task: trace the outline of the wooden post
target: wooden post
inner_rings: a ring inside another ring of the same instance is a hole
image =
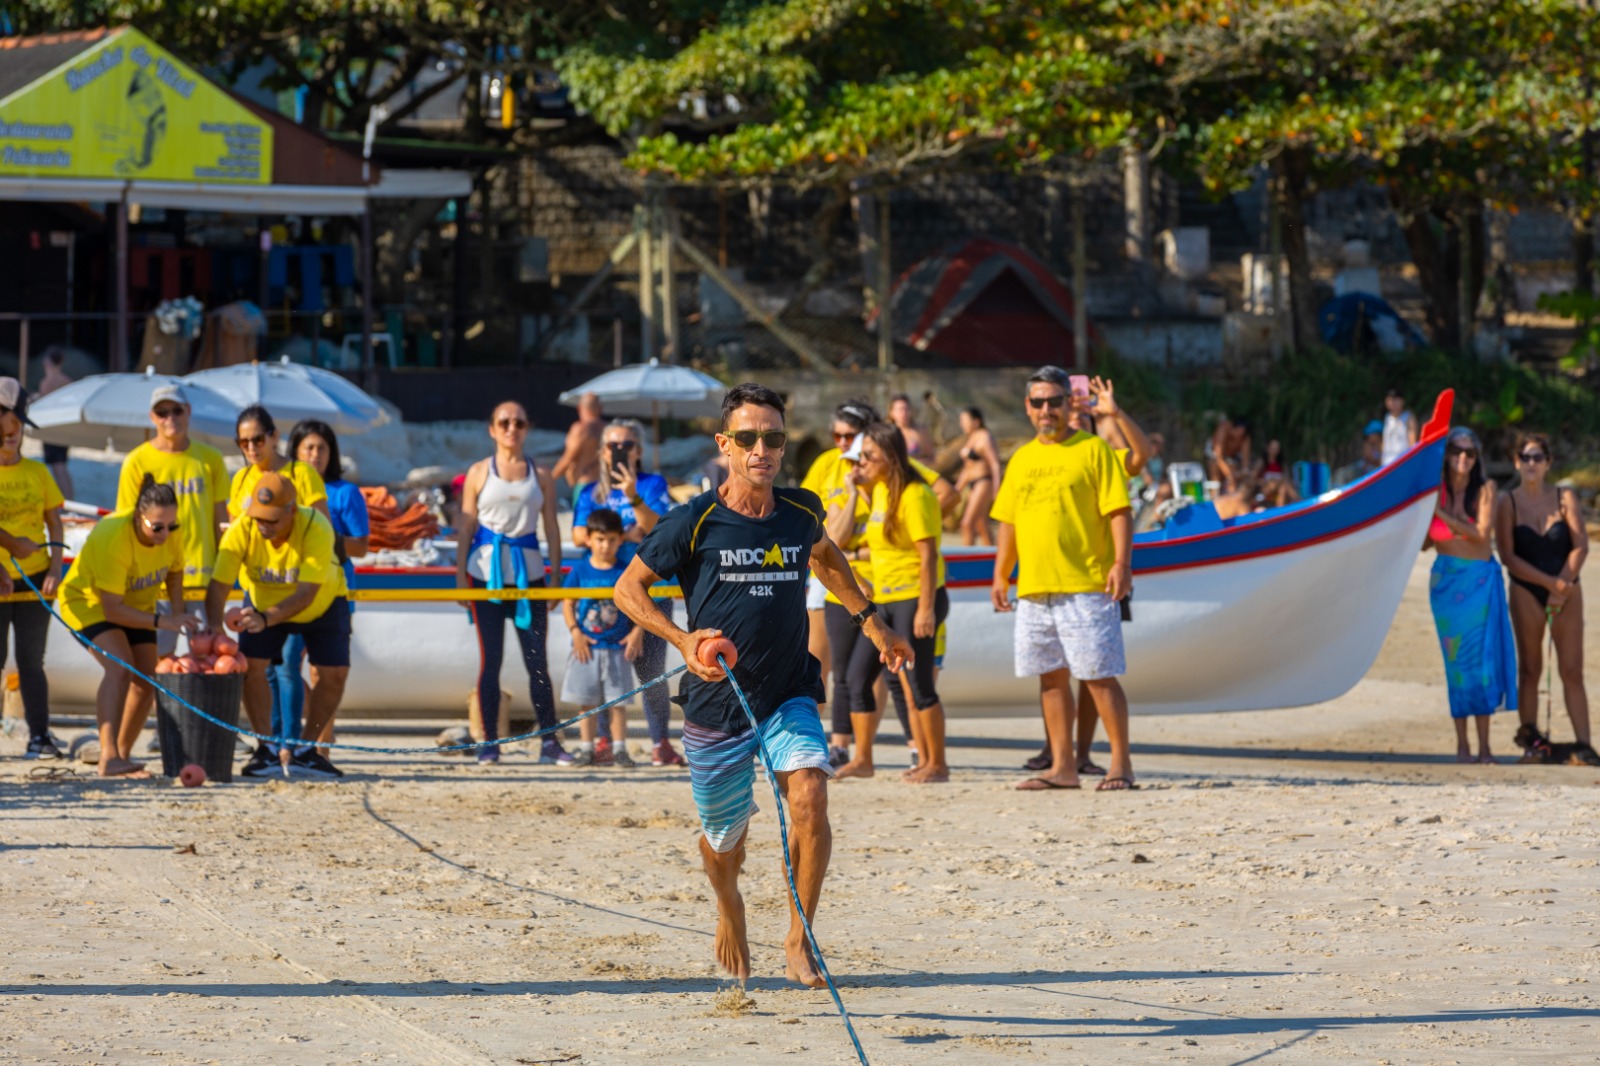
[[[114,235],[115,247],[114,292],[115,322],[110,354],[111,372],[125,372],[129,370],[128,347],[129,319],[128,206],[125,191],[123,198],[115,207],[116,219]]]
[[[1148,263],[1151,228],[1149,170],[1148,161],[1142,149],[1134,144],[1123,149],[1122,157],[1125,215],[1124,255],[1142,268]]]
[[[1077,180],[1071,184],[1071,205],[1070,209],[1072,248],[1072,277],[1074,365],[1084,370],[1090,366],[1086,301],[1087,277],[1087,249],[1085,215],[1085,189],[1083,181]]]
[[[677,227],[665,194],[658,196],[655,210],[661,270],[661,313],[665,339],[663,354],[667,363],[679,363],[683,361],[680,345],[680,334],[677,310],[677,292],[672,252],[672,234]]]
[[[635,223],[638,234],[640,323],[641,335],[641,361],[648,363],[656,355],[655,336],[655,280],[654,265],[655,251],[654,228],[648,205],[636,209]]]
[[[890,301],[890,292],[892,285],[890,207],[888,190],[881,190],[876,195],[876,206],[878,235],[877,246],[877,281],[876,286],[879,317],[878,344],[878,367],[880,374],[887,375],[893,370],[893,328]]]

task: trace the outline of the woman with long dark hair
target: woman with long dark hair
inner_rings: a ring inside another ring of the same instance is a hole
[[[887,616],[888,623],[896,632],[910,633],[915,662],[906,685],[890,682],[889,693],[917,748],[918,762],[904,777],[914,783],[947,782],[942,706],[935,688],[936,633],[949,611],[944,562],[939,547],[943,521],[937,497],[911,463],[902,432],[892,424],[877,421],[864,428],[856,471],[859,482],[869,494],[870,508],[865,537],[873,562],[874,600]],[[857,640],[850,652],[847,683],[856,750],[853,758],[837,771],[840,777],[873,775],[873,744],[878,718],[873,689],[883,666],[870,641]],[[907,708],[907,687],[913,708]]]
[[[1554,456],[1548,436],[1538,433],[1522,433],[1514,451],[1521,484],[1506,495],[1495,516],[1498,550],[1510,577],[1509,604],[1518,662],[1519,728],[1514,741],[1538,762],[1552,758],[1551,742],[1537,727],[1538,686],[1544,667],[1544,644],[1548,630],[1576,743],[1575,756],[1588,765],[1600,765],[1600,757],[1592,747],[1588,701],[1583,672],[1584,616],[1580,573],[1589,551],[1586,527],[1576,492],[1546,483]]]
[[[228,496],[228,513],[235,522],[248,510],[253,491],[262,474],[278,472],[295,486],[297,504],[318,510],[326,517],[329,513],[326,486],[317,471],[308,464],[293,457],[285,457],[278,452],[278,435],[274,419],[263,405],[253,404],[243,409],[236,419],[236,443],[247,464],[234,474]]]
[[[1516,665],[1502,569],[1494,557],[1492,533],[1495,510],[1496,486],[1483,475],[1480,441],[1470,429],[1457,426],[1447,438],[1441,491],[1428,541],[1437,553],[1430,580],[1430,601],[1444,657],[1450,709],[1458,741],[1457,762],[1491,764],[1495,761],[1490,751],[1490,717],[1501,709],[1517,709]],[[1472,757],[1466,719],[1475,719],[1479,755]]]
[[[344,479],[344,466],[338,440],[332,428],[320,420],[303,420],[296,425],[289,438],[289,457],[312,468],[323,480],[327,496],[328,515],[335,534],[335,549],[345,574],[347,589],[356,587],[353,559],[366,555],[371,530],[367,506],[358,487]],[[305,694],[302,671],[305,654],[305,639],[299,633],[291,634],[284,643],[283,662],[268,669],[273,695],[273,736],[299,737]],[[305,739],[326,744],[332,741],[333,722],[329,722],[322,737]]]

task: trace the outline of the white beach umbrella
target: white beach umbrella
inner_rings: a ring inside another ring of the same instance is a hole
[[[184,380],[202,385],[234,401],[241,408],[259,403],[269,411],[285,437],[295,423],[308,418],[324,421],[338,434],[358,434],[389,422],[389,415],[375,399],[340,375],[317,367],[291,362],[286,356],[281,362],[255,362],[219,367],[192,373]]]
[[[191,405],[190,435],[215,445],[232,449],[239,404],[211,390],[182,378],[146,372],[106,374],[87,376],[29,403],[29,417],[38,425],[32,435],[49,444],[129,451],[155,434],[150,415],[151,394],[160,385],[177,385],[183,389]]]
[[[585,394],[593,393],[601,402],[602,409],[607,415],[651,418],[655,452],[654,461],[659,468],[660,418],[685,418],[711,416],[719,413],[722,399],[727,387],[718,379],[687,367],[661,364],[654,358],[647,363],[630,365],[607,372],[575,388],[560,393],[559,401],[574,407]]]
[[[559,402],[574,407],[585,393],[596,394],[606,414],[653,418],[687,418],[717,415],[726,386],[718,379],[687,367],[661,364],[653,358],[649,363],[630,365],[607,372],[579,386],[561,393]]]

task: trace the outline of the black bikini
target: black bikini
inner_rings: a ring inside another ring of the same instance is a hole
[[[1562,571],[1573,548],[1573,539],[1570,527],[1563,516],[1541,535],[1533,527],[1517,523],[1515,495],[1511,493],[1511,500],[1514,524],[1513,537],[1513,550],[1519,558],[1541,572],[1554,576]],[[1527,589],[1544,608],[1548,604],[1549,590],[1542,586],[1512,577],[1513,583]]]

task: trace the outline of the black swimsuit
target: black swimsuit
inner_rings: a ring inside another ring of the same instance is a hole
[[[1531,526],[1516,523],[1516,506],[1514,493],[1510,496],[1514,522],[1513,547],[1515,554],[1523,561],[1544,573],[1554,576],[1562,571],[1573,548],[1573,540],[1570,528],[1563,516],[1541,535]],[[1512,577],[1513,583],[1527,589],[1544,608],[1548,605],[1549,590],[1542,586]]]

